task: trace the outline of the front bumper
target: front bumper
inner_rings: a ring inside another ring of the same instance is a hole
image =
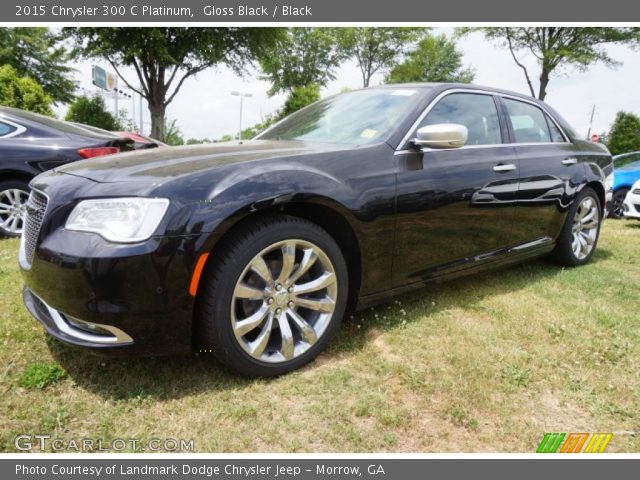
[[[141,244],[121,246],[112,244],[96,235],[59,229],[46,236],[38,246],[31,264],[26,264],[21,250],[19,257],[25,286],[23,296],[26,307],[51,335],[69,344],[87,348],[104,355],[117,356],[147,356],[186,353],[192,350],[192,324],[194,299],[188,292],[191,271],[195,262],[197,237],[155,237]]]
[[[23,300],[28,310],[44,327],[49,334],[60,340],[73,345],[90,348],[99,348],[134,345],[133,339],[121,329],[110,325],[87,323],[69,316],[52,308],[27,288],[23,288]]]
[[[624,212],[624,217],[629,218],[640,219],[640,193],[633,193],[639,188],[635,188],[627,194],[623,204]]]

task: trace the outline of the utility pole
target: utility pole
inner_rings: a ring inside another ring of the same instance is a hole
[[[248,97],[246,98],[252,97],[252,93],[243,93],[236,91],[232,91],[231,94],[233,96],[239,96],[240,98],[240,105],[239,126],[238,141],[241,142],[242,140],[241,136],[242,134],[242,120],[243,102],[243,98]]]
[[[587,135],[587,139],[589,139],[591,138],[591,134],[592,126],[593,121],[596,108],[596,107],[595,103],[592,107],[590,117],[589,126]]]

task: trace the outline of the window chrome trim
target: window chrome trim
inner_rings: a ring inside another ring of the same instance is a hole
[[[396,154],[401,153],[405,153],[411,150],[401,148],[410,140],[412,134],[418,127],[422,121],[441,99],[451,94],[462,93],[480,94],[484,95],[497,96],[501,98],[506,98],[530,104],[539,108],[551,119],[561,133],[565,141],[563,142],[543,142],[521,143],[507,143],[480,145],[473,145],[454,148],[457,150],[471,148],[492,148],[509,146],[546,145],[556,145],[571,144],[569,138],[553,116],[544,108],[536,102],[516,96],[488,90],[476,89],[455,88],[443,91],[434,98],[418,117],[396,147]],[[452,150],[450,149],[433,149],[423,148],[422,151],[435,151]],[[500,112],[496,112],[500,115]]]
[[[16,128],[17,129],[7,134],[0,136],[0,139],[4,139],[16,136],[21,134],[26,131],[26,127],[25,127],[7,119],[7,118],[0,114],[0,122],[4,123]]]

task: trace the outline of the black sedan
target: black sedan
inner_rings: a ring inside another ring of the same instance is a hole
[[[0,107],[0,235],[9,236],[19,236],[23,228],[23,218],[29,192],[28,185],[30,180],[42,172],[76,160],[115,153],[133,148],[133,141],[121,138],[114,134],[103,135],[75,125],[37,114],[7,107]]]
[[[19,256],[25,282],[24,299],[27,307],[53,337],[106,354],[169,354],[197,350],[210,352],[231,368],[248,375],[274,376],[299,367],[319,354],[336,331],[347,308],[363,308],[427,283],[550,254],[563,266],[583,265],[592,258],[611,192],[612,158],[602,145],[580,140],[566,122],[546,104],[514,93],[466,85],[424,84],[387,86],[343,93],[306,107],[247,142],[142,151],[70,164],[34,178]]]

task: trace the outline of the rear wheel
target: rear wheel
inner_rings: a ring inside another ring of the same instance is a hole
[[[29,195],[29,191],[28,182],[20,180],[9,180],[0,182],[0,235],[12,237],[20,237],[24,226],[24,216],[26,212],[26,205]]]
[[[348,277],[346,265],[342,252],[331,236],[317,225],[302,219],[282,216],[265,218],[233,234],[214,254],[215,259],[205,272],[198,300],[196,318],[199,340],[204,349],[209,350],[220,360],[232,369],[249,376],[276,376],[298,368],[310,361],[322,351],[338,327],[345,310],[348,290]]]
[[[590,188],[586,188],[577,195],[569,211],[563,229],[558,239],[555,251],[556,257],[560,264],[568,266],[575,266],[587,263],[593,255],[598,241],[601,222],[601,208],[599,198],[595,191]]]
[[[609,217],[617,219],[623,218],[624,214],[624,206],[623,208],[624,201],[629,190],[628,188],[620,188],[613,194],[611,208],[609,215]]]

